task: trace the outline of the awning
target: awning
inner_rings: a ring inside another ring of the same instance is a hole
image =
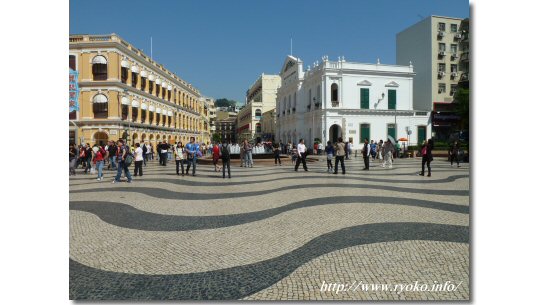
[[[172,90],[172,85],[170,84],[168,84],[168,90]]]
[[[157,108],[156,111],[156,113],[160,114],[162,112],[161,108]]]
[[[148,109],[147,108],[147,104],[143,103],[141,105],[141,109],[144,110]]]
[[[107,64],[107,61],[105,57],[100,55],[95,56],[92,60],[92,64]]]
[[[108,101],[107,97],[105,95],[101,94],[98,94],[93,97],[93,103],[107,103]]]
[[[130,63],[126,60],[122,60],[121,63],[121,67],[128,68],[130,68]]]
[[[172,116],[173,114],[173,112],[169,110],[168,110],[167,114],[168,112],[168,116]]]
[[[132,66],[132,68],[131,69],[133,73],[139,73],[139,68],[136,66]]]
[[[149,74],[149,80],[151,81],[155,80],[155,75],[151,74],[150,76]]]
[[[155,82],[158,86],[159,85],[161,84],[161,79],[159,78],[157,78]]]
[[[155,111],[155,107],[152,105],[149,106],[149,111]]]
[[[168,88],[167,87],[167,84],[164,80],[162,83],[163,90],[164,89]]]
[[[121,100],[121,104],[124,105],[129,105],[130,103],[129,104],[129,99],[126,97],[122,97]]]
[[[140,77],[144,77],[147,78],[148,74],[147,71],[143,70],[142,70],[140,74],[142,76]]]
[[[139,107],[139,102],[137,100],[133,100],[132,103],[132,107]]]

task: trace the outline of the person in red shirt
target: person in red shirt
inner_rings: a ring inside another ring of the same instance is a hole
[[[217,142],[217,143],[213,145],[212,154],[213,152],[213,163],[215,168],[215,172],[220,171],[220,167],[218,166],[218,162],[220,155],[220,151],[219,146],[220,142]]]
[[[101,182],[103,175],[103,171],[104,161],[106,153],[105,149],[101,146],[96,145],[93,147],[94,159],[98,173],[97,180]]]

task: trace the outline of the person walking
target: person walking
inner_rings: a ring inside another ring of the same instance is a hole
[[[222,144],[220,151],[221,158],[223,163],[222,167],[223,179],[225,178],[226,169],[227,167],[228,173],[228,178],[231,178],[230,161],[230,154],[231,156],[230,148],[230,144],[229,140],[225,140]]]
[[[132,178],[130,173],[128,167],[130,164],[127,163],[126,160],[129,154],[128,149],[129,148],[124,145],[123,139],[119,139],[117,143],[117,150],[116,154],[118,163],[117,169],[117,173],[112,183],[115,183],[120,182],[121,175],[123,170],[128,180],[127,182],[130,183],[132,182]]]
[[[77,152],[76,145],[74,144],[69,146],[69,176],[74,175],[76,175],[75,169],[77,161]]]
[[[179,166],[181,166],[181,175],[184,176],[184,168],[185,150],[183,145],[181,141],[179,141],[174,148],[174,154],[176,165],[176,174],[179,175]]]
[[[110,141],[108,148],[108,152],[109,160],[108,169],[111,170],[117,170],[117,155],[116,157],[117,148],[116,144],[114,141]]]
[[[307,157],[306,147],[304,143],[304,139],[300,139],[299,142],[299,144],[297,146],[297,161],[295,165],[295,171],[298,171],[299,164],[302,163],[304,171],[308,171],[308,169],[306,163],[306,155]]]
[[[279,143],[275,143],[272,148],[274,155],[274,165],[277,166],[277,159],[278,161],[279,166],[283,165],[281,163],[280,155],[281,153],[281,145],[280,147]]]
[[[143,176],[143,174],[142,165],[144,161],[144,156],[143,149],[139,143],[135,143],[134,160],[135,163],[134,176]]]
[[[212,157],[213,161],[214,169],[215,172],[220,171],[220,166],[219,168],[218,162],[220,158],[220,151],[219,146],[220,142],[217,142],[212,148]]]
[[[168,151],[170,147],[167,143],[165,139],[162,144],[161,142],[159,153],[160,153],[159,157],[160,163],[162,166],[166,166],[166,162],[168,158]]]
[[[389,167],[389,169],[392,168],[392,160],[394,149],[395,151],[394,146],[390,140],[388,139],[384,142],[383,147],[383,155],[384,153],[382,167],[385,168],[387,163],[388,163]]]
[[[147,166],[147,159],[148,149],[146,143],[143,142],[145,141],[142,141],[141,146],[142,150],[142,154],[143,162],[144,166]]]
[[[427,163],[428,173],[427,177],[431,177],[431,168],[430,164],[433,159],[432,153],[433,147],[433,141],[432,139],[428,139],[428,141],[423,143],[422,148],[421,146],[422,162],[422,170],[420,174],[418,175],[424,176],[425,166]]]
[[[252,152],[252,145],[245,139],[243,144],[243,148],[245,157],[245,166],[248,167],[252,168],[253,167]]]
[[[458,169],[460,166],[460,162],[459,158],[460,146],[459,142],[456,140],[452,145],[450,149],[450,159],[451,167],[453,167],[453,163],[455,159],[456,160]]]
[[[375,161],[377,152],[377,145],[374,140],[371,140],[370,147],[370,152],[372,157],[372,161]]]
[[[197,157],[198,159],[198,154],[200,151],[200,145],[196,143],[195,142],[195,138],[191,137],[189,142],[185,147],[185,148],[187,155],[187,163],[188,161],[186,172],[187,176],[189,174],[189,170],[191,166],[193,167],[192,176],[195,176]]]
[[[345,142],[344,144],[341,136],[336,140],[338,141],[335,147],[336,157],[334,174],[338,174],[338,165],[340,161],[342,172],[342,174],[345,174],[345,169],[344,158],[346,154]]]
[[[240,158],[241,162],[240,167],[243,167],[245,163],[245,153],[243,147],[243,145],[241,145],[240,148]]]
[[[97,172],[97,181],[101,181],[103,177],[103,172],[104,162],[106,154],[105,148],[97,145],[96,146],[94,146],[98,149],[95,151],[94,161],[95,160]]]
[[[383,147],[383,140],[380,140],[377,145],[377,151],[378,149],[377,153],[380,164],[383,160],[383,154],[384,156]]]
[[[296,145],[293,145],[291,151],[290,151],[292,163],[293,166],[296,162],[298,157],[298,153]]]
[[[335,152],[334,150],[334,146],[333,146],[331,141],[328,141],[325,149],[327,164],[327,172],[329,172],[329,173],[334,171],[332,161]]]
[[[91,173],[93,153],[92,154],[92,149],[89,144],[90,143],[86,143],[85,150],[86,161],[85,159],[86,167],[84,173],[87,174],[87,173]]]
[[[318,146],[319,146],[318,142],[314,142],[313,149],[313,155],[317,155],[318,153]]]
[[[318,154],[316,155],[322,155],[322,154],[324,150],[324,145],[320,142],[318,145]]]
[[[345,151],[345,160],[349,160],[349,142],[345,142],[344,146],[345,148],[344,147]]]
[[[362,149],[362,153],[364,161],[364,166],[363,170],[369,170],[369,164],[370,154],[371,148],[369,142],[367,138],[365,138],[364,144]]]

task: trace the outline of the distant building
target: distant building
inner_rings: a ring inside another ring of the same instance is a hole
[[[455,112],[453,101],[458,84],[462,80],[468,78],[469,57],[468,36],[462,28],[462,18],[435,16],[430,16],[397,34],[396,43],[397,50],[396,61],[397,65],[406,65],[412,62],[416,75],[414,79],[413,97],[415,110],[432,111],[433,135],[438,139],[446,139],[451,132],[459,126],[459,118]],[[466,33],[468,33],[468,20],[467,22]]]
[[[414,111],[413,106],[413,78],[415,74],[411,65],[403,66],[347,62],[343,57],[331,62],[326,55],[321,62],[315,62],[312,68],[303,69],[303,63],[299,58],[287,56],[280,73],[282,83],[277,93],[277,119],[275,137],[276,141],[296,143],[302,138],[307,146],[312,147],[316,138],[325,143],[329,141],[335,142],[340,136],[345,141],[351,142],[354,149],[359,149],[365,139],[377,141],[381,139],[386,140],[389,135],[395,139],[408,138],[411,145],[416,145],[429,137],[430,131],[428,125],[429,111]]]
[[[262,113],[275,109],[276,101],[276,92],[280,85],[280,76],[276,75],[268,75],[262,74],[247,91],[245,100],[245,104],[238,113],[237,134],[239,139],[250,139],[259,137],[262,133],[261,121]]]
[[[260,137],[262,140],[267,141],[273,141],[274,139],[276,127],[276,111],[277,110],[273,109],[271,110],[263,113],[260,121],[261,125],[261,133],[257,133],[255,137]]]

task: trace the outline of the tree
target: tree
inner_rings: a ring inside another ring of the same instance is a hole
[[[213,134],[212,138],[213,142],[221,142],[222,140],[222,135],[220,134],[214,133],[216,134]]]
[[[220,98],[215,101],[215,105],[218,107],[233,107],[238,104],[238,102],[234,100],[229,100],[225,98]]]
[[[458,115],[459,115],[461,119],[460,124],[461,129],[468,130],[469,128],[469,89],[461,88],[459,88],[456,92],[454,98],[454,99],[456,103],[456,111]]]

